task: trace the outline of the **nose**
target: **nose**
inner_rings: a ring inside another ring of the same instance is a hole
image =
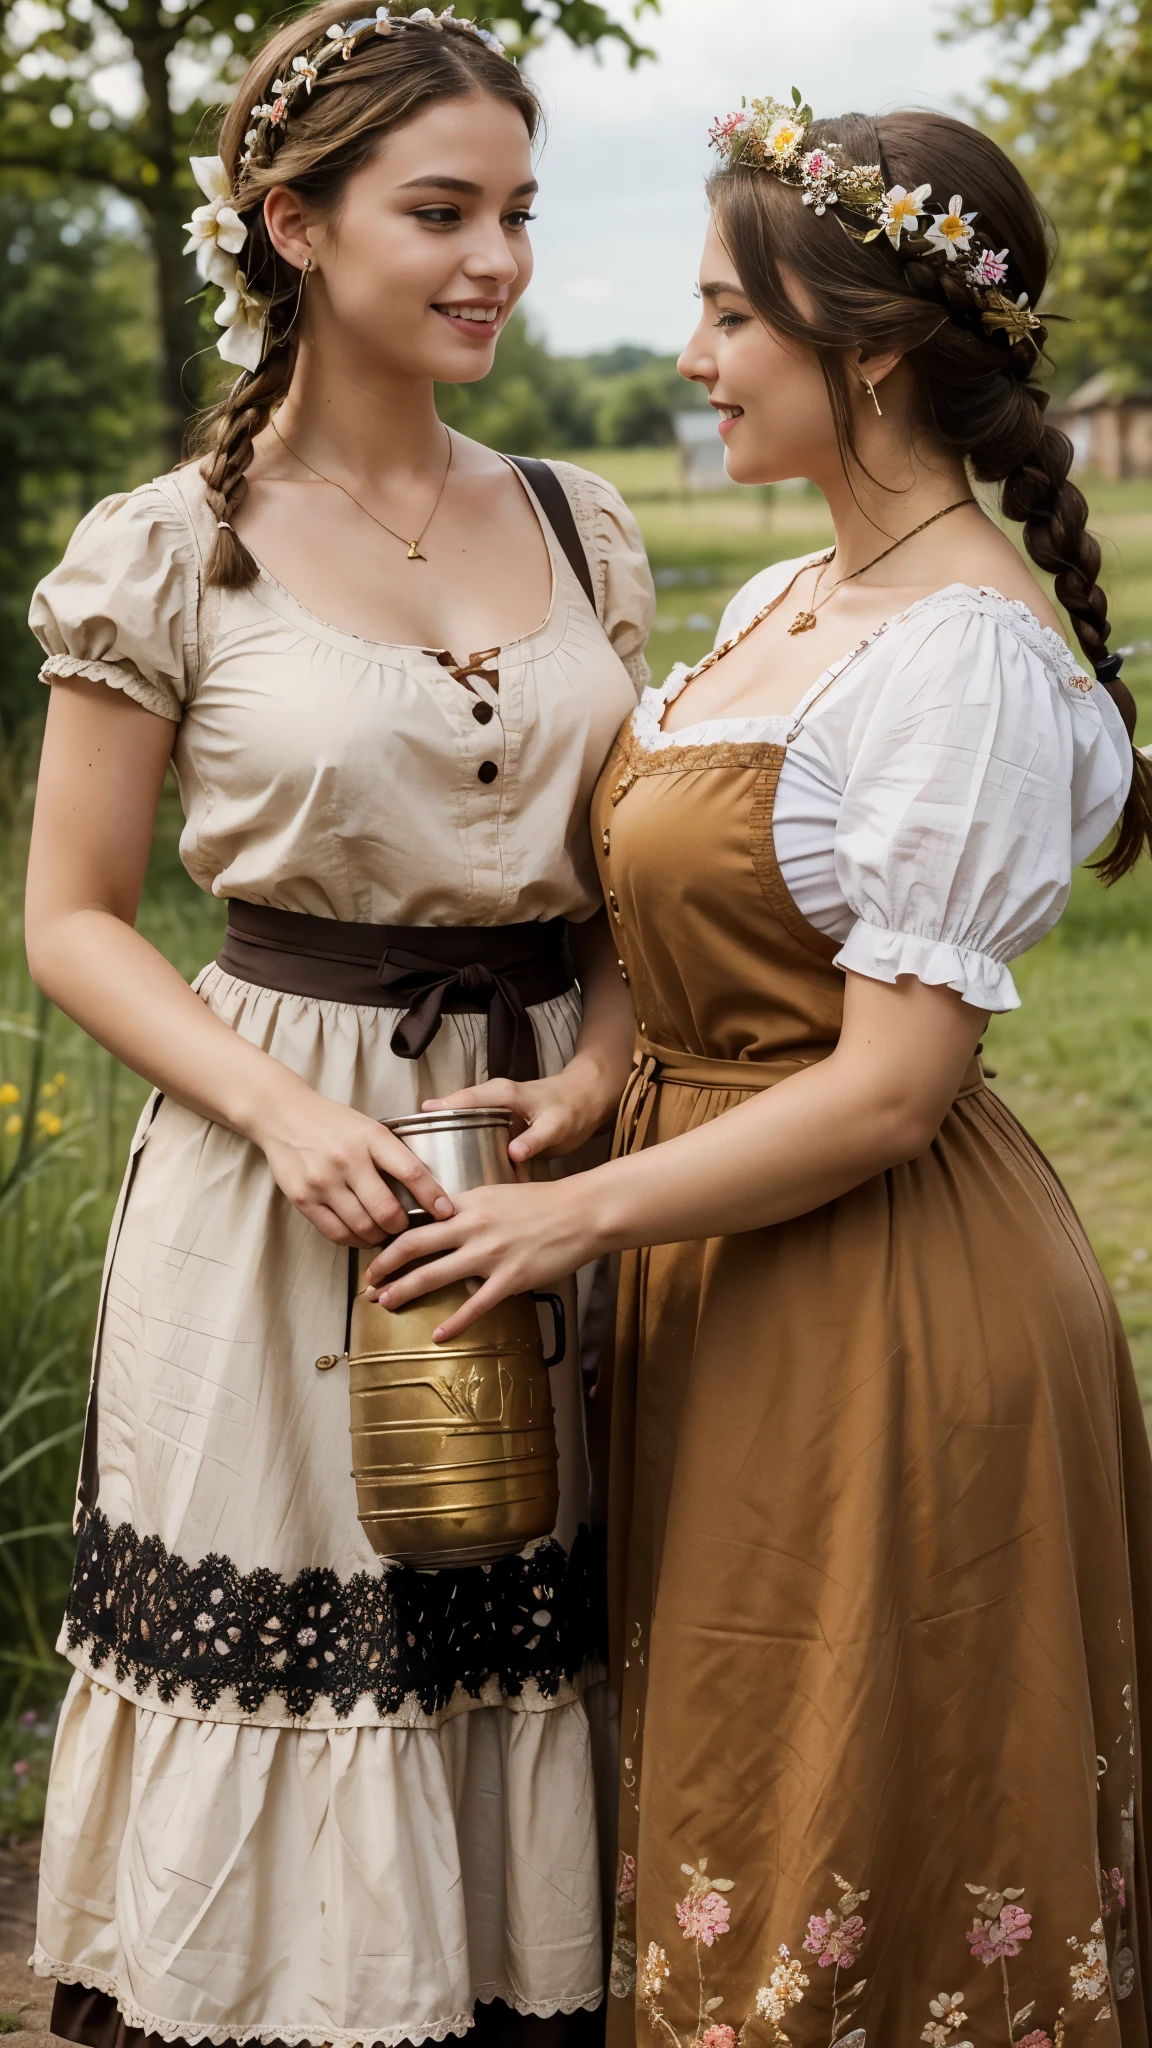
[[[500,285],[512,284],[520,274],[522,264],[499,222],[478,226],[463,263],[464,273],[474,282],[488,281]]]
[[[699,382],[711,389],[718,380],[718,371],[704,314],[676,362],[679,375],[687,381]]]

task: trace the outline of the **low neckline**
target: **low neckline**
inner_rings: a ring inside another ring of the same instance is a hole
[[[693,680],[749,636],[786,596],[799,575],[822,557],[815,554],[805,559],[790,578],[746,625],[679,678],[675,690],[668,694],[675,668],[656,694],[661,698],[660,708],[652,713],[658,752],[664,746],[708,744],[715,728],[786,726],[785,743],[796,739],[816,699],[824,695],[852,663],[886,633],[924,609],[954,594],[995,601],[1029,626],[1044,643],[1053,642],[1061,658],[1061,675],[1068,681],[1072,673],[1081,673],[1068,642],[1054,628],[1047,626],[1023,600],[1007,597],[992,585],[977,586],[958,581],[928,593],[879,623],[843,654],[827,665],[804,691],[792,711],[735,713],[698,720],[669,733],[662,722],[667,708],[680,697]],[[704,736],[698,743],[688,737],[698,733]]]
[[[350,645],[354,651],[387,656],[405,655],[425,657],[438,665],[441,654],[455,655],[451,648],[373,638],[326,620],[283,584],[249,548],[256,565],[256,583],[273,593],[304,620],[313,637],[337,644]],[[542,637],[557,618],[561,594],[561,568],[554,534],[529,483],[517,466],[501,453],[499,458],[517,479],[527,498],[548,552],[551,577],[549,600],[545,615],[533,629],[484,650],[487,659],[497,659]],[[479,649],[462,657],[465,663],[479,659]]]

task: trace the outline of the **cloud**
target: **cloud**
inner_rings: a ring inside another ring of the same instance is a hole
[[[555,348],[577,353],[628,339],[665,349],[678,348],[694,323],[693,288],[706,215],[702,184],[708,167],[706,132],[713,116],[760,92],[785,96],[795,83],[820,114],[856,108],[873,114],[908,104],[961,112],[991,68],[989,44],[982,38],[945,46],[938,39],[948,11],[909,10],[905,0],[821,0],[818,33],[810,7],[776,7],[763,0],[664,0],[661,17],[643,16],[643,37],[658,50],[658,60],[631,72],[614,49],[599,59],[554,38],[533,61],[532,73],[545,101],[549,131],[541,162],[541,192],[534,238],[538,266],[527,309]],[[581,288],[591,279],[598,285],[595,296]]]

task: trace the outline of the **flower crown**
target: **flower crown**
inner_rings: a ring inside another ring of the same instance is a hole
[[[232,179],[220,156],[190,158],[192,173],[207,203],[195,209],[184,228],[190,236],[183,253],[195,255],[199,276],[225,293],[213,318],[225,330],[216,346],[222,360],[254,373],[265,352],[270,301],[265,295],[251,290],[237,258],[247,239],[248,229],[235,205]],[[411,14],[393,14],[387,5],[378,6],[374,14],[344,25],[335,22],[313,46],[293,58],[286,77],[272,80],[270,102],[253,106],[239,169],[268,165],[299,93],[310,96],[317,81],[339,60],[346,62],[360,43],[373,36],[389,37],[399,29],[446,30],[470,35],[497,55],[504,55],[504,46],[494,34],[467,18],[456,18],[453,3],[437,14],[427,6]]]
[[[841,213],[838,222],[852,238],[868,244],[884,234],[898,252],[905,237],[909,253],[919,256],[942,255],[972,296],[986,330],[1003,333],[1010,347],[1026,341],[1039,352],[1035,335],[1043,323],[1030,306],[1027,292],[1014,299],[999,289],[1009,269],[1009,249],[993,250],[990,243],[974,248],[976,211],[964,211],[962,196],[953,194],[946,212],[932,214],[931,224],[921,232],[921,216],[927,216],[931,187],[927,182],[909,191],[897,184],[885,191],[880,165],[845,165],[840,144],[804,145],[814,116],[794,87],[790,105],[769,98],[756,99],[725,119],[718,119],[709,132],[709,142],[726,160],[726,169],[744,166],[766,170],[801,192],[803,202],[820,215],[838,206],[875,224],[863,232]]]

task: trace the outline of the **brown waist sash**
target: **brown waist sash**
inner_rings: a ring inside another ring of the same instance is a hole
[[[229,974],[259,986],[315,999],[404,1010],[391,1039],[392,1050],[402,1058],[419,1059],[434,1039],[444,1013],[487,1013],[489,1075],[527,1081],[539,1077],[537,1046],[527,1007],[564,995],[575,983],[565,919],[491,927],[408,927],[344,922],[231,900],[228,907],[228,926],[217,964]]]

